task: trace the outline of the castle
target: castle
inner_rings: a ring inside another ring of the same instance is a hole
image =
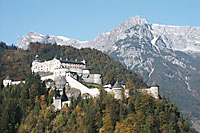
[[[99,94],[99,92],[98,88],[89,88],[81,82],[83,82],[92,83],[101,85],[102,83],[102,75],[100,74],[92,74],[89,69],[86,68],[86,64],[85,60],[81,61],[76,61],[78,60],[72,61],[59,59],[55,57],[51,60],[40,62],[38,54],[37,56],[36,54],[35,59],[32,63],[32,65],[31,69],[33,73],[38,73],[40,76],[42,81],[44,81],[50,79],[54,81],[55,81],[55,85],[54,89],[57,88],[59,95],[55,96],[53,99],[53,105],[54,105],[56,109],[61,109],[64,105],[65,104],[69,104],[69,102],[72,97],[75,98],[80,94],[83,96],[88,95],[94,97]],[[66,102],[66,98],[63,101],[63,97],[68,97]],[[65,94],[68,93],[68,96]]]
[[[74,75],[73,79],[74,77],[81,79],[86,82],[100,84],[102,84],[102,78],[101,74],[91,74],[89,69],[86,69],[86,67],[85,60],[81,61],[69,61],[66,59],[67,60],[57,59],[56,57],[51,60],[42,62],[40,62],[39,57],[40,56],[36,55],[35,59],[32,63],[32,67],[31,68],[32,72],[37,73],[41,76],[41,80],[45,80],[50,79],[54,80],[56,77],[61,76],[70,76]]]
[[[54,83],[52,82],[48,82],[46,83],[46,87],[56,89],[57,94],[53,98],[53,106],[54,104],[56,110],[62,109],[65,104],[69,105],[71,100],[71,98],[77,98],[80,94],[83,98],[90,97],[94,97],[98,95],[99,93],[99,89],[97,88],[90,88],[83,84],[83,82],[89,83],[93,83],[97,84],[102,85],[102,75],[100,74],[91,74],[90,70],[88,69],[87,69],[85,60],[81,61],[76,61],[78,60],[72,61],[59,59],[55,57],[51,60],[41,62],[38,55],[36,55],[34,60],[33,60],[31,69],[33,73],[38,73],[40,76],[42,81],[48,80],[50,79],[54,81]],[[125,85],[121,85],[117,80],[116,82],[112,87],[109,83],[109,85],[104,85],[104,90],[108,93],[113,93],[115,98],[117,99],[121,99],[122,97],[122,88],[124,88],[125,89],[124,93],[126,97],[129,97],[128,92],[125,88]],[[139,91],[145,93],[149,94],[158,100],[159,96],[159,86],[155,84],[154,84],[149,88],[139,89]],[[3,80],[3,84],[5,87],[9,85],[16,85],[20,83],[25,83],[25,81],[13,81],[7,77],[7,78]]]
[[[159,94],[159,87],[154,81],[150,88],[140,89],[138,90],[141,92],[149,94],[154,97],[154,98],[159,99],[160,95]]]

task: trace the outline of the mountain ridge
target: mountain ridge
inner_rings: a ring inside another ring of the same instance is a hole
[[[163,25],[159,24],[150,24],[147,20],[142,18],[138,16],[134,17],[131,17],[126,21],[122,23],[116,28],[111,29],[109,32],[99,34],[94,40],[86,41],[81,41],[73,39],[68,38],[66,39],[68,40],[63,40],[60,38],[66,38],[66,37],[59,36],[57,39],[56,36],[49,36],[55,39],[56,37],[56,41],[58,45],[71,45],[78,48],[83,47],[88,47],[92,44],[96,44],[95,46],[103,51],[107,51],[112,48],[107,47],[104,45],[102,45],[102,41],[101,43],[102,38],[106,39],[112,43],[124,38],[127,35],[123,34],[127,29],[128,29],[136,25],[148,26],[149,30],[152,32],[153,36],[161,36],[164,40],[167,45],[167,47],[172,49],[174,50],[185,51],[200,52],[200,27],[182,26]],[[22,49],[26,49],[28,48],[26,42],[27,40],[26,37],[29,36],[29,32],[28,34],[23,36],[21,40],[19,40],[18,45],[18,47]],[[183,39],[182,41],[178,43],[178,46],[174,46],[172,45],[177,44],[178,40]],[[170,32],[175,32],[173,31],[177,31],[177,33],[172,33]],[[29,43],[35,39],[31,39],[31,41],[28,41]],[[101,47],[105,46],[107,49]],[[192,47],[189,45],[193,44]],[[181,46],[184,44],[183,48]],[[186,36],[185,40],[184,36]],[[43,36],[40,34],[39,34],[39,35]],[[186,42],[186,44],[183,43]],[[190,33],[189,35],[187,34]],[[175,36],[177,37],[172,37]],[[172,38],[171,40],[169,39]],[[22,41],[25,40],[26,40],[26,41]]]

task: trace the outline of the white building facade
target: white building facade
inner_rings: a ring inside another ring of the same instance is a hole
[[[40,62],[40,60],[36,59],[32,62],[32,66],[31,68],[32,72],[37,73],[49,73],[45,75],[40,74],[41,78],[41,80],[45,80],[50,79],[54,80],[55,77],[62,76],[74,76],[72,77],[78,79],[79,76],[84,82],[86,82],[100,84],[102,84],[102,75],[100,74],[91,74],[89,69],[86,69],[86,65],[85,60],[81,61],[76,61],[60,60],[56,58],[52,58],[54,59],[48,61]],[[73,74],[76,73],[77,77]],[[38,56],[37,57],[38,59]]]
[[[56,58],[53,59],[48,61],[40,62],[39,60],[35,60],[32,62],[32,66],[31,68],[32,72],[36,73],[39,72],[52,72],[52,73],[56,70],[54,69],[59,69],[63,68],[69,70],[67,71],[75,72],[79,74],[82,73],[83,69],[85,69],[86,65],[84,60],[80,62],[76,61],[69,61],[65,60],[67,61],[60,60]]]

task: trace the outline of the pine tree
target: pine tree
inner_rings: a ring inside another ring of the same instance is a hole
[[[128,114],[135,113],[135,109],[133,101],[133,97],[130,97],[129,101],[128,102]]]

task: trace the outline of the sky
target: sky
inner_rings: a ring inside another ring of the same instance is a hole
[[[0,41],[6,42],[9,45],[13,44],[17,45],[18,38],[21,38],[25,34],[32,31],[40,33],[44,35],[52,35],[63,36],[74,39],[84,41],[89,40],[93,40],[99,34],[103,32],[107,32],[116,27],[121,23],[125,21],[130,17],[135,16],[139,16],[146,19],[149,23],[169,25],[190,26],[196,26],[200,27],[200,0],[0,0]]]

